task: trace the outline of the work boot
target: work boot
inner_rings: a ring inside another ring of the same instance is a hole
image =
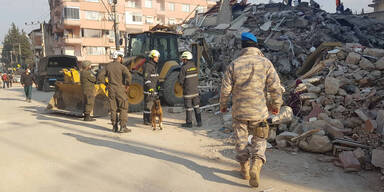
[[[127,128],[126,125],[121,125],[120,128],[120,132],[123,133],[127,133],[132,131],[132,130]]]
[[[114,123],[113,126],[113,132],[118,132],[118,127],[117,123]]]
[[[88,114],[87,113],[84,117],[84,121],[95,121],[97,120],[93,118]]]
[[[31,103],[31,99],[28,99],[28,103]]]
[[[192,128],[193,127],[192,123],[184,123],[186,124],[182,124],[181,126],[187,128]]]
[[[202,125],[201,113],[197,112],[196,111],[195,109],[195,114],[197,123],[197,127],[201,127]]]
[[[240,171],[243,178],[244,179],[246,180],[250,180],[250,162],[248,161],[244,162],[241,162],[240,165],[241,169]]]
[[[263,161],[261,159],[257,158],[257,159],[253,161],[250,170],[250,177],[249,184],[253,187],[258,187],[260,183],[260,173],[263,163]]]

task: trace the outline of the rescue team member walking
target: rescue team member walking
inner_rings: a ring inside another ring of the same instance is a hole
[[[21,75],[21,79],[20,81],[23,87],[24,87],[25,97],[26,95],[26,100],[27,102],[31,102],[32,92],[32,85],[34,82],[36,86],[36,84],[35,80],[29,69],[28,69]]]
[[[186,123],[181,126],[191,128],[192,126],[192,115],[194,110],[197,123],[197,127],[202,127],[202,123],[200,107],[200,99],[198,89],[198,70],[195,64],[192,60],[193,56],[191,52],[186,51],[182,54],[181,58],[183,63],[179,75],[179,82],[183,88],[184,100],[184,105],[186,109]]]
[[[95,119],[91,117],[91,113],[93,110],[95,98],[95,85],[97,81],[96,77],[92,74],[91,69],[91,62],[89,61],[83,61],[82,64],[82,70],[80,74],[80,79],[82,88],[84,107],[84,121],[95,121]]]
[[[157,95],[158,95],[157,88],[158,79],[159,75],[157,72],[157,65],[159,61],[160,55],[160,53],[156,50],[152,50],[149,55],[150,60],[145,63],[143,68],[144,74],[144,103],[143,120],[145,125],[150,125],[151,123],[151,115],[150,117],[151,111],[152,105],[153,105]]]
[[[113,132],[118,132],[118,124],[120,124],[120,132],[131,132],[131,130],[127,128],[128,114],[128,98],[127,93],[129,86],[131,83],[131,75],[128,69],[122,63],[124,55],[121,51],[115,51],[112,56],[114,61],[106,66],[98,75],[98,82],[104,83],[107,85],[109,101],[111,113],[111,120],[113,127]],[[108,79],[108,84],[105,83],[106,76]]]
[[[242,33],[242,45],[243,49],[239,57],[232,62],[227,68],[222,83],[220,99],[220,106],[221,112],[227,112],[227,103],[230,95],[232,92],[232,107],[233,127],[236,137],[236,159],[240,162],[241,170],[244,179],[249,179],[249,184],[254,187],[258,187],[260,183],[260,171],[262,166],[266,161],[265,153],[266,147],[266,141],[269,132],[269,128],[266,120],[269,115],[267,105],[267,101],[264,90],[266,90],[271,96],[271,112],[278,115],[282,102],[282,91],[279,77],[273,65],[262,53],[257,47],[257,38],[251,33]]]

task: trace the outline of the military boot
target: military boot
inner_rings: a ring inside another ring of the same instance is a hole
[[[118,124],[117,123],[113,123],[113,132],[118,132]]]
[[[201,112],[199,112],[199,109],[195,109],[195,115],[197,123],[197,127],[201,127],[202,125]]]
[[[181,125],[182,127],[191,128],[193,127],[192,123],[186,123]]]
[[[243,179],[248,180],[250,179],[250,162],[248,161],[244,162],[241,162],[240,165],[241,168],[240,171],[243,178]]]
[[[84,121],[96,121],[96,119],[92,118],[89,114],[85,114],[84,119]]]
[[[127,133],[132,131],[132,130],[127,128],[126,125],[121,125],[120,128],[120,132],[123,133]]]
[[[258,187],[260,183],[260,173],[263,163],[263,161],[261,159],[257,158],[254,160],[253,161],[250,170],[250,177],[249,184],[253,187]]]

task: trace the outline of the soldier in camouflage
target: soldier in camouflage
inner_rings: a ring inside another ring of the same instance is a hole
[[[105,83],[105,79],[107,76],[108,80],[107,86],[109,101],[111,113],[111,120],[113,127],[113,132],[118,132],[118,124],[120,124],[120,132],[124,133],[131,132],[131,129],[127,129],[128,113],[128,97],[127,92],[132,78],[130,73],[126,66],[125,67],[122,63],[124,55],[121,51],[115,51],[112,55],[114,61],[108,64],[99,72],[98,77],[99,82]]]
[[[95,98],[95,85],[97,80],[96,79],[95,75],[92,74],[91,69],[91,62],[89,61],[83,61],[82,64],[82,70],[80,74],[80,78],[82,89],[83,94],[84,112],[84,121],[96,121],[90,115],[93,110]]]
[[[227,111],[227,104],[230,94],[232,94],[232,106],[233,128],[236,135],[236,149],[237,153],[236,158],[240,163],[242,176],[247,179],[252,187],[258,187],[260,182],[260,171],[262,166],[266,161],[265,153],[269,128],[266,120],[269,115],[269,110],[274,114],[278,114],[282,103],[282,91],[279,77],[273,65],[262,53],[257,47],[257,39],[252,33],[242,33],[242,45],[243,49],[240,56],[231,63],[227,68],[222,83],[220,99],[220,108],[223,113]],[[271,104],[268,110],[265,91],[270,94]]]

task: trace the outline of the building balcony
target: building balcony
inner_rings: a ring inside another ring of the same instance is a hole
[[[66,19],[64,19],[63,22],[64,25],[71,26],[80,26],[81,23],[80,20]]]
[[[64,38],[64,43],[67,44],[80,44],[82,43],[82,39],[78,37],[66,37],[68,38]]]

